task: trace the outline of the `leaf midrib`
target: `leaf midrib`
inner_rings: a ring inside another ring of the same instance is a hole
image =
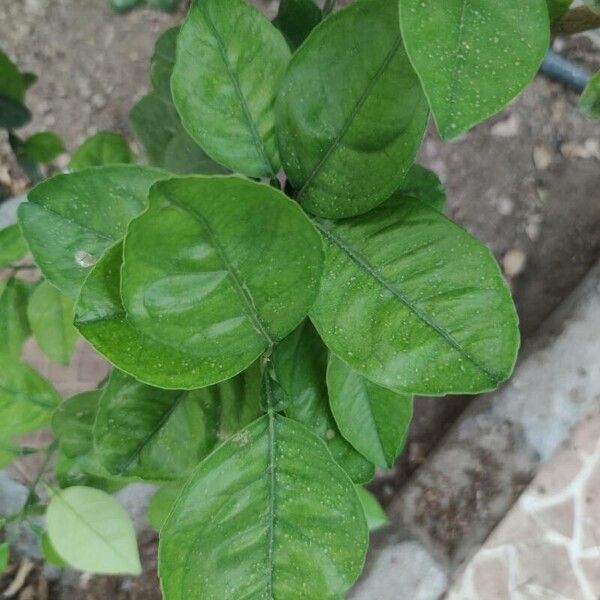
[[[342,125],[341,129],[333,139],[329,147],[310,173],[298,193],[297,198],[301,201],[307,190],[314,180],[322,171],[331,155],[336,151],[344,137],[348,131],[358,113],[369,97],[373,89],[383,75],[402,43],[401,35],[398,35],[395,39],[393,44],[377,71],[369,80],[367,85],[348,116]]]
[[[387,290],[423,323],[444,339],[448,346],[470,362],[488,378],[494,385],[498,385],[503,379],[500,375],[491,370],[463,347],[446,329],[427,313],[421,309],[401,290],[391,283],[361,254],[353,249],[346,241],[339,237],[330,229],[326,227],[325,222],[313,216],[311,220],[323,235],[344,252],[364,271]]]

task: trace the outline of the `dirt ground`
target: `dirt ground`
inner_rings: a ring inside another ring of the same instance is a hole
[[[442,144],[432,127],[423,147],[421,162],[440,173],[448,192],[448,214],[489,245],[500,261],[511,284],[520,315],[523,334],[527,339],[559,304],[600,256],[600,125],[586,120],[576,109],[576,94],[540,76],[523,96],[502,113],[451,144]],[[35,118],[25,132],[51,129],[61,136],[71,151],[89,134],[106,128],[130,136],[126,113],[147,88],[149,59],[157,33],[180,20],[184,10],[173,16],[145,9],[117,16],[107,8],[108,0],[5,0],[0,2],[0,44],[23,69],[40,75],[27,98]],[[20,600],[158,600],[160,596],[155,575],[155,537],[148,532],[141,541],[146,575],[134,581],[111,578],[90,578],[73,573],[62,575],[46,570],[42,578],[36,565],[14,597]],[[385,503],[413,469],[422,463],[430,450],[468,403],[466,398],[418,399],[412,433],[405,455],[392,472],[380,474],[374,487]],[[600,67],[600,52],[587,37],[568,41],[557,40],[557,50],[590,69]],[[10,157],[4,139],[0,139],[0,185],[17,192],[26,185]],[[0,582],[0,592],[17,575],[18,564]],[[256,2],[272,11],[277,2]]]

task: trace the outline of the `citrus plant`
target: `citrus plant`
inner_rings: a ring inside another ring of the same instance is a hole
[[[391,467],[404,446],[415,396],[492,391],[511,375],[519,344],[518,322],[511,296],[489,249],[443,215],[444,193],[437,176],[414,163],[431,113],[442,137],[452,139],[501,109],[532,80],[548,48],[551,15],[559,20],[568,3],[539,0],[399,0],[358,0],[339,12],[329,0],[322,11],[310,0],[283,0],[273,23],[243,0],[195,0],[182,27],[169,30],[158,40],[151,66],[152,91],[132,108],[130,120],[148,164],[136,165],[125,139],[102,131],[74,154],[69,171],[36,185],[19,209],[19,225],[45,281],[37,286],[27,312],[13,317],[0,376],[0,431],[8,458],[22,451],[11,438],[51,423],[56,439],[46,450],[46,462],[58,451],[55,481],[48,481],[49,502],[41,544],[47,559],[93,572],[138,574],[141,569],[131,522],[110,493],[135,480],[159,485],[147,514],[160,533],[159,572],[166,600],[266,598],[341,598],[360,575],[368,543],[368,529],[384,525],[386,516],[363,488],[377,468]],[[47,382],[17,360],[29,326],[52,359],[68,360],[76,331],[115,367],[99,388],[61,401]],[[36,481],[22,510],[5,518],[12,528],[28,522],[46,502],[36,494]],[[5,287],[23,285],[13,277]]]

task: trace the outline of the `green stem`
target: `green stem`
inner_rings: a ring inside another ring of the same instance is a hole
[[[337,2],[337,0],[326,0],[322,13],[323,18],[327,17],[334,9]]]

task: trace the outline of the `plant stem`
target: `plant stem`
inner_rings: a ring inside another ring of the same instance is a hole
[[[581,6],[570,10],[566,13],[552,25],[552,33],[554,36],[559,35],[570,35],[598,28],[600,27],[600,13],[591,8],[585,6]]]
[[[327,17],[334,9],[337,2],[337,0],[326,0],[322,13],[323,18]]]

